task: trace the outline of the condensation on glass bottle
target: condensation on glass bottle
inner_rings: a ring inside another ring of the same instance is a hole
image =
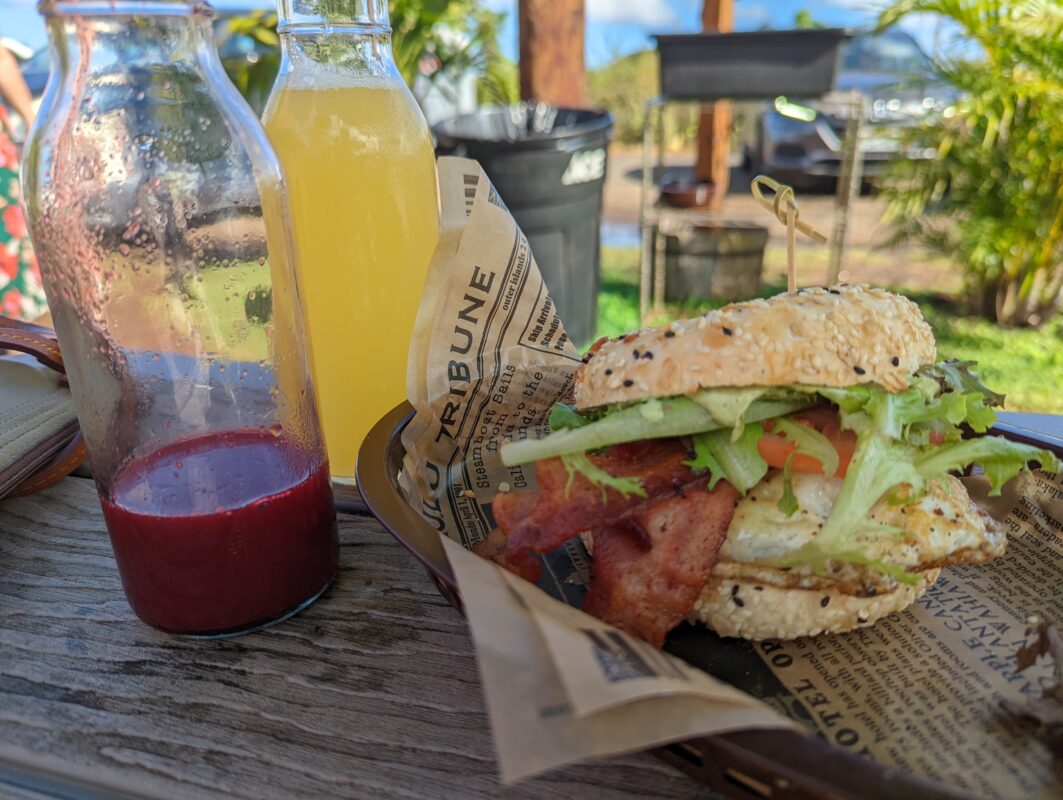
[[[212,11],[206,3],[177,0],[91,2],[44,0],[39,8],[45,18],[55,67],[27,145],[22,174],[30,228],[124,589],[133,609],[143,620],[168,631],[205,635],[238,633],[285,617],[317,598],[336,572],[338,549],[328,467],[312,389],[281,170],[257,119],[224,74],[213,40]]]

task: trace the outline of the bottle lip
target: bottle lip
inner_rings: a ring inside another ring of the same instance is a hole
[[[86,16],[182,16],[210,18],[216,16],[213,7],[205,0],[40,0],[38,4],[38,12],[45,17]]]
[[[391,25],[377,21],[366,21],[352,20],[340,22],[324,22],[320,20],[308,21],[287,21],[282,19],[278,21],[277,30],[279,34],[312,35],[348,34],[361,36],[370,35],[390,35],[392,31]]]

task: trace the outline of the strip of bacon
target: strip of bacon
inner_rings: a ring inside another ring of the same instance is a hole
[[[660,648],[667,633],[685,617],[710,576],[718,551],[726,537],[737,500],[737,491],[729,484],[721,481],[711,493],[703,481],[677,495],[661,497],[621,521],[593,530],[592,577],[582,610]]]
[[[632,445],[614,446],[601,453],[589,456],[594,463],[614,476],[639,478],[648,496],[623,495],[612,489],[604,491],[577,473],[569,484],[569,475],[560,458],[546,459],[535,464],[539,488],[536,492],[502,494],[495,499],[492,509],[495,519],[505,537],[504,548],[496,536],[484,543],[483,554],[531,582],[537,581],[542,566],[535,554],[549,552],[580,532],[594,529],[606,522],[620,520],[637,509],[647,507],[655,498],[680,492],[689,485],[707,480],[704,475],[696,476],[683,462],[691,458],[677,438],[639,442]]]

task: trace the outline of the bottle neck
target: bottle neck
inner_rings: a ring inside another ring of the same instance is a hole
[[[323,68],[330,71],[341,70],[347,74],[399,77],[393,56],[387,3],[383,0],[279,0],[279,19],[278,26],[282,47],[281,80],[314,73]]]
[[[54,65],[60,74],[66,74],[76,65],[88,72],[120,67],[185,64],[198,68],[206,62],[217,61],[211,25],[212,9],[206,3],[183,0],[103,0],[99,2],[45,0],[39,7],[45,18]]]
[[[278,0],[278,30],[281,34],[322,33],[328,32],[340,36],[361,36],[386,35],[390,38],[391,32],[387,0]]]

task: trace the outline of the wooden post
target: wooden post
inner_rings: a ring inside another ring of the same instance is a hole
[[[729,186],[729,140],[732,123],[730,102],[720,101],[710,105],[703,106],[699,126],[697,159],[695,173],[697,180],[712,182],[716,187],[711,207],[718,210],[722,205]],[[729,32],[733,30],[733,0],[703,0],[702,18],[703,32]]]
[[[586,83],[584,49],[584,0],[519,0],[519,26],[520,90],[522,99],[545,102],[564,107],[584,107],[586,103]]]

